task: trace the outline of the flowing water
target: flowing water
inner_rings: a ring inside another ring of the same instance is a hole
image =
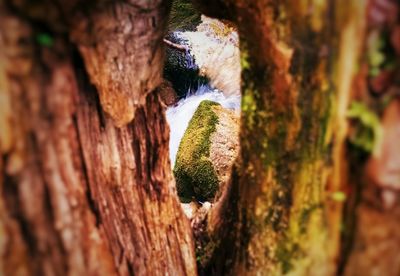
[[[240,112],[240,95],[232,95],[227,97],[222,93],[216,89],[212,89],[209,85],[202,85],[194,94],[188,95],[183,99],[180,100],[175,106],[168,108],[166,113],[168,122],[170,126],[170,155],[171,165],[174,166],[176,157],[180,142],[189,123],[189,122],[200,103],[204,100],[210,100],[219,103],[225,108],[235,110],[236,112]]]
[[[197,90],[193,93],[193,87],[186,87],[187,95],[174,106],[168,108],[166,113],[168,122],[170,126],[170,157],[172,168],[175,164],[176,156],[180,142],[193,115],[200,103],[204,100],[210,100],[219,103],[225,108],[234,110],[239,114],[241,101],[240,92],[240,63],[238,47],[233,43],[221,41],[216,35],[210,35],[203,31],[195,32],[175,32],[174,36],[180,40],[179,44],[188,46],[188,50],[185,57],[187,68],[198,68],[209,77],[211,85],[212,83],[222,88],[224,93],[216,89],[212,88],[210,84],[203,84],[199,83]],[[237,40],[235,32],[233,40]],[[193,83],[185,80],[185,83]],[[218,85],[218,84],[225,83],[225,85]],[[210,29],[207,26],[206,30]]]

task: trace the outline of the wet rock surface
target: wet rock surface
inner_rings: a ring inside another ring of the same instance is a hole
[[[178,99],[178,97],[174,89],[173,88],[172,83],[165,79],[157,89],[157,91],[159,94],[162,102],[167,106],[172,106],[177,103]]]
[[[180,36],[185,39],[190,51],[194,58],[195,62],[199,69],[199,74],[209,79],[211,86],[221,91],[227,96],[240,94],[241,72],[240,59],[239,38],[234,26],[222,22],[202,15],[202,23],[198,25],[196,32],[185,32]]]
[[[207,201],[214,201],[216,196],[221,187],[229,180],[230,172],[234,161],[238,153],[239,145],[238,140],[239,124],[237,115],[231,110],[226,109],[217,103],[206,100],[201,103],[192,118],[180,144],[174,169],[174,173],[176,180],[178,194],[182,202],[189,202],[193,200],[202,202]]]
[[[205,16],[201,16],[201,21],[192,32],[191,28],[170,32],[165,39],[177,45],[186,47],[186,50],[179,49],[168,46],[166,52],[166,60],[164,72],[164,77],[172,82],[173,86],[179,97],[183,97],[188,93],[192,93],[197,90],[199,86],[208,83],[213,87],[221,91],[226,95],[240,95],[240,78],[241,72],[240,61],[239,38],[235,27],[229,24]]]
[[[210,138],[211,143],[210,148],[210,159],[218,176],[219,182],[219,191],[221,191],[224,185],[226,185],[230,178],[233,164],[238,154],[239,148],[239,118],[233,111],[226,109],[221,106],[217,106],[213,109],[217,115],[219,120],[215,131]]]
[[[198,89],[200,85],[207,83],[207,79],[199,74],[199,68],[196,64],[193,56],[190,52],[187,40],[184,39],[179,36],[180,32],[175,32],[167,35],[166,39],[171,42],[179,45],[183,45],[187,47],[186,51],[170,47],[166,47],[166,57],[164,71],[164,78],[171,82],[173,87],[177,94],[179,98],[181,98],[188,94],[192,93]]]

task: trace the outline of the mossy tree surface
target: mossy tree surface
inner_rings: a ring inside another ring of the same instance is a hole
[[[190,225],[175,196],[168,154],[168,127],[159,97],[152,92],[161,82],[163,36],[171,1],[68,1],[59,6],[57,1],[0,1],[0,42],[2,50],[0,54],[0,191],[0,275],[45,275],[197,275]],[[243,77],[243,106],[241,130],[241,155],[233,171],[232,183],[207,215],[209,220],[201,226],[209,231],[211,242],[204,246],[204,254],[198,258],[201,265],[210,259],[214,265],[202,268],[218,275],[336,275],[342,220],[342,203],[347,185],[367,176],[359,163],[345,164],[347,125],[346,115],[350,101],[354,76],[365,79],[378,76],[395,59],[396,74],[390,84],[397,86],[380,121],[392,138],[383,149],[398,167],[397,135],[399,118],[398,78],[400,49],[398,28],[393,32],[397,47],[392,55],[378,45],[363,48],[368,56],[367,74],[359,56],[362,43],[366,44],[364,20],[366,0],[196,0],[207,14],[236,21],[241,37]],[[357,214],[354,248],[342,256],[350,256],[342,271],[348,275],[399,275],[399,244],[400,184],[382,182],[382,160],[372,154],[366,163],[374,169],[369,183],[362,187],[358,206],[346,204],[352,214]],[[371,1],[368,6],[379,5],[373,16],[380,21],[382,8],[399,8],[398,1]],[[376,120],[352,109],[351,115],[365,126],[375,128]],[[356,98],[381,118],[374,105],[377,95],[366,100],[365,94]],[[389,45],[388,30],[368,27],[367,36],[376,32]],[[207,156],[209,147],[201,146],[199,152]],[[213,128],[200,129],[209,136]],[[400,21],[395,14],[395,28]],[[382,205],[381,194],[386,198]]]
[[[220,273],[279,275],[283,274],[306,275],[333,275],[337,267],[336,262],[339,251],[343,188],[346,182],[344,155],[344,146],[346,130],[346,111],[363,32],[365,1],[270,1],[266,0],[250,1],[221,1],[212,4],[208,1],[197,1],[207,14],[224,18],[228,16],[238,25],[241,40],[242,62],[242,94],[241,155],[233,171],[232,183],[225,202],[212,213],[208,224],[213,224],[213,217],[222,217],[224,221],[214,219],[219,225],[212,225],[217,242],[221,240],[220,235],[227,238],[217,244],[214,256],[217,260],[207,269]],[[222,14],[221,7],[228,11]]]
[[[218,121],[218,116],[212,108],[220,104],[207,100],[203,100],[200,104],[189,123],[188,127],[183,137],[178,150],[177,157],[174,169],[174,173],[176,180],[178,194],[182,202],[189,202],[194,198],[200,201],[213,200],[218,189],[219,181],[216,173],[210,158],[210,139],[213,132],[215,132]]]

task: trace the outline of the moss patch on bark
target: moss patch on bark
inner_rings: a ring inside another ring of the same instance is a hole
[[[210,160],[210,137],[215,130],[218,123],[218,116],[212,108],[220,104],[206,100],[201,102],[193,116],[183,137],[178,150],[175,166],[173,171],[175,176],[178,194],[182,202],[189,202],[194,198],[200,201],[211,200],[213,199],[218,189],[219,183],[218,177]]]

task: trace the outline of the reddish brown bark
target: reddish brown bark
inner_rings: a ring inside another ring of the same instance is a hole
[[[168,158],[168,131],[162,106],[155,91],[161,80],[163,33],[169,1],[67,1],[21,1],[0,2],[0,43],[2,48],[0,62],[0,272],[6,275],[57,275],[196,274],[190,229],[177,200]],[[374,273],[397,275],[399,265],[399,194],[397,157],[398,109],[398,86],[395,82],[398,71],[399,48],[398,5],[392,0],[370,0],[368,19],[374,22],[366,32],[390,33],[387,43],[392,46],[390,60],[397,60],[393,72],[390,66],[369,80],[363,63],[357,67],[362,43],[367,44],[364,38],[364,1],[287,1],[197,0],[210,15],[236,20],[241,34],[244,66],[243,82],[242,151],[232,177],[234,181],[208,216],[203,212],[194,223],[199,246],[210,246],[204,264],[209,271],[242,274],[266,273],[335,274],[339,266],[348,275]],[[383,127],[390,128],[385,137],[381,156],[369,155],[365,172],[359,160],[345,160],[351,151],[347,146],[347,108],[356,93],[356,99],[370,106],[377,106],[379,95],[387,95],[391,103],[381,115]],[[354,236],[353,243],[340,239],[342,222]],[[363,88],[351,86],[356,68]],[[343,220],[341,209],[347,194],[349,198],[345,211],[348,220]]]
[[[84,12],[80,11],[75,13],[71,25],[71,38],[77,44],[85,62],[91,81],[98,89],[103,110],[111,116],[117,126],[122,126],[130,122],[134,117],[136,108],[142,106],[145,102],[146,96],[156,88],[161,82],[164,51],[162,40],[166,26],[166,20],[169,6],[167,1],[156,0],[158,1],[133,1],[129,3],[117,2],[106,2],[97,5]]]
[[[7,77],[6,84],[2,89],[10,98],[9,130],[7,134],[10,138],[8,148],[2,148],[2,159],[4,163],[2,174],[4,178],[1,198],[4,214],[13,224],[6,223],[7,233],[4,238],[2,259],[5,271],[14,274],[12,263],[7,262],[7,258],[17,252],[26,252],[25,257],[21,259],[21,266],[30,274],[62,275],[66,273],[75,274],[115,274],[116,270],[113,264],[111,254],[107,247],[102,228],[96,227],[94,214],[89,205],[87,183],[85,177],[84,163],[80,155],[80,148],[77,129],[74,119],[75,108],[78,91],[75,82],[75,76],[72,65],[69,60],[66,41],[59,38],[52,49],[36,47],[32,39],[34,31],[29,23],[3,11],[1,18],[2,34],[2,42],[5,58],[4,70]],[[13,246],[19,239],[23,240],[22,247]],[[13,231],[8,225],[12,225],[20,231]]]
[[[39,15],[24,7],[29,4],[21,1],[17,7],[9,8],[2,5],[0,18],[2,54],[0,91],[2,116],[1,127],[6,130],[0,137],[1,160],[0,233],[0,273],[7,275],[104,275],[152,274],[157,275],[196,275],[196,268],[190,226],[179,205],[168,158],[168,129],[162,105],[153,91],[161,78],[163,20],[168,4],[156,1],[139,7],[116,3],[91,7],[93,28],[83,28],[73,36],[85,58],[83,63],[75,46],[67,40],[68,28],[78,29],[69,24],[46,25],[56,19],[64,21],[52,14],[68,13],[70,6],[63,9],[37,7]],[[111,26],[116,26],[121,14],[126,18],[133,14],[130,23],[136,28],[128,34]],[[108,64],[110,56],[115,54],[122,60],[124,71]],[[64,14],[63,20],[69,15],[81,26],[77,14]],[[105,41],[92,41],[90,35],[96,33]],[[119,128],[115,126],[134,118],[132,122]],[[44,42],[37,37],[44,33],[48,36]],[[45,26],[37,23],[36,18],[43,18]],[[153,34],[159,37],[149,44]],[[129,101],[112,100],[115,96]],[[150,35],[137,40],[144,32]],[[159,24],[141,24],[145,21]],[[97,86],[91,86],[89,79]]]
[[[241,154],[232,175],[232,185],[221,200],[211,210],[206,221],[199,223],[200,228],[206,228],[206,244],[214,254],[206,269],[220,273],[247,275],[259,274],[332,275],[345,272],[349,275],[366,274],[399,275],[398,235],[394,229],[399,228],[399,188],[398,151],[394,137],[398,134],[399,123],[398,116],[391,109],[392,119],[381,116],[380,124],[386,129],[382,156],[378,157],[371,153],[364,153],[369,159],[370,169],[364,170],[364,160],[353,158],[360,151],[349,146],[348,127],[348,110],[352,101],[356,100],[370,106],[374,114],[381,115],[379,110],[394,108],[383,106],[384,99],[395,105],[398,90],[394,76],[398,76],[399,56],[392,56],[400,44],[397,32],[399,17],[396,1],[389,0],[353,1],[286,1],[264,0],[253,1],[231,0],[197,0],[199,5],[208,15],[231,19],[237,23],[241,39],[242,59],[242,89]],[[353,83],[357,77],[368,78],[362,69],[369,57],[367,38],[372,18],[377,22],[380,42],[387,37],[377,56],[383,55],[386,62],[379,67],[380,74],[369,82],[375,94],[364,87],[355,87]],[[386,89],[386,98],[377,99],[377,94]],[[391,31],[381,27],[389,23]],[[345,201],[347,205],[343,216],[342,208]],[[374,10],[367,14],[367,5]],[[385,183],[370,183],[379,179]],[[362,95],[355,99],[357,93]]]

